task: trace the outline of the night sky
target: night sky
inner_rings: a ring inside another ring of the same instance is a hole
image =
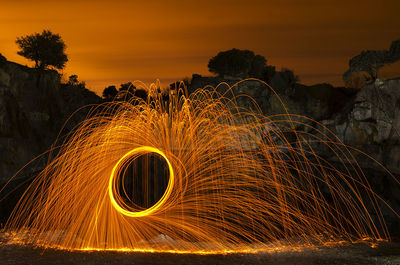
[[[364,49],[388,49],[391,42],[400,38],[400,1],[396,0],[367,1],[337,0],[301,0],[220,1],[216,0],[196,1],[127,1],[122,0],[104,1],[47,0],[23,1],[19,0],[9,1],[0,0],[0,52],[9,60],[28,65],[34,64],[17,55],[16,37],[48,29],[61,35],[66,44],[69,61],[66,68],[63,72],[66,76],[76,74],[87,83],[89,88],[99,93],[108,85],[118,85],[123,82],[137,80],[149,82],[159,78],[164,86],[173,80],[189,77],[194,73],[209,75],[207,65],[208,59],[221,51],[233,48],[248,49],[266,57],[269,64],[294,70],[299,76],[302,83],[309,84],[321,82],[329,82],[335,85],[342,85],[341,76],[347,68],[349,59]],[[382,70],[382,77],[400,77],[400,62]]]

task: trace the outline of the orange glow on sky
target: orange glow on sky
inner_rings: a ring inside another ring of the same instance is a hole
[[[99,93],[106,86],[134,80],[153,81],[158,77],[165,86],[172,80],[189,77],[194,73],[208,75],[207,64],[209,58],[221,51],[233,48],[249,49],[266,57],[269,64],[292,69],[299,75],[302,83],[330,82],[336,85],[342,85],[341,75],[347,68],[348,60],[364,49],[387,49],[393,40],[400,38],[400,1],[394,0],[371,1],[315,0],[279,0],[221,1],[217,0],[195,1],[139,1],[117,0],[112,1],[42,0],[31,1],[25,0],[6,1],[1,0],[0,17],[0,52],[9,60],[30,65],[34,65],[16,54],[15,37],[48,29],[60,34],[66,43],[69,61],[64,71],[65,75],[77,74],[80,80],[85,80],[89,88]],[[400,63],[385,69],[383,76],[394,77],[400,76]]]

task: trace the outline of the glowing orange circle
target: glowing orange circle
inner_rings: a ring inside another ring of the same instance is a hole
[[[109,181],[108,190],[109,196],[112,204],[115,209],[119,212],[127,216],[132,217],[141,217],[149,215],[161,207],[165,202],[171,193],[172,191],[174,180],[174,174],[172,166],[165,154],[157,148],[146,146],[136,148],[130,151],[123,156],[116,164],[113,168]],[[125,209],[120,206],[116,200],[113,193],[114,187],[114,181],[115,173],[118,168],[123,161],[128,157],[137,153],[154,153],[158,154],[164,158],[168,165],[170,175],[167,188],[160,200],[155,204],[149,208],[142,211],[133,212]]]

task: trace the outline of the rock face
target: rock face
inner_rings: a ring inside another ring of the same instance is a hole
[[[243,82],[239,79],[230,78],[204,77],[194,74],[187,91],[192,92],[196,89],[211,86],[215,87],[224,81],[229,86],[234,86],[231,91],[236,95],[244,94],[252,97],[266,116],[285,113],[281,100],[289,113],[307,116],[323,124],[340,138],[345,144],[359,149],[380,162],[397,177],[400,173],[400,79],[394,80],[379,79],[369,84],[356,93],[342,88],[336,88],[326,84],[307,86],[297,84],[289,88],[276,90],[277,95],[267,86],[259,81],[253,80]],[[63,125],[73,112],[83,106],[102,102],[100,98],[92,92],[79,86],[61,84],[59,74],[54,71],[46,71],[40,74],[36,70],[6,61],[3,56],[0,60],[0,187],[22,167],[32,159],[49,149]],[[365,156],[355,153],[357,160],[366,173],[374,191],[391,204],[394,209],[400,211],[400,186],[382,168]],[[391,230],[400,234],[399,220],[388,210],[384,212]],[[29,166],[23,176],[33,175],[44,167],[46,161],[45,157]],[[86,113],[75,114],[63,132],[68,131],[84,118]],[[247,97],[239,97],[238,104],[246,108],[255,108],[254,102]],[[8,206],[3,209],[0,203],[0,224],[2,212],[9,212],[12,206]],[[19,198],[13,198],[13,204]],[[322,156],[325,150],[320,150]]]
[[[260,105],[263,112],[266,116],[288,113],[309,117],[316,122],[299,118],[293,118],[315,127],[318,121],[326,127],[321,130],[333,132],[345,144],[362,152],[355,151],[353,154],[375,192],[388,203],[400,215],[400,150],[400,79],[389,80],[379,79],[357,91],[334,87],[328,84],[322,84],[311,86],[297,84],[288,88],[283,81],[276,78],[271,81],[271,85],[275,90],[275,94],[266,85],[256,81],[246,81],[232,91],[250,95]],[[395,234],[400,235],[400,219],[386,206],[382,204],[382,211],[390,231]],[[232,85],[240,80],[226,80],[218,78],[194,76],[193,80],[194,88],[203,87],[207,85],[217,86],[221,81]],[[332,163],[336,162],[337,158],[323,146],[318,144],[312,144],[315,151]],[[249,102],[239,102],[242,107],[249,107]],[[304,126],[299,125],[297,130],[306,130]],[[384,168],[389,169],[389,173]]]
[[[39,74],[37,70],[22,66],[18,64],[2,60],[0,63],[0,183],[3,183],[11,177],[23,166],[38,155],[46,151],[55,140],[62,126],[69,116],[78,108],[93,103],[97,103],[102,100],[92,92],[81,88],[61,84],[59,74],[54,71],[45,71]],[[33,171],[39,170],[44,165],[43,160],[33,164],[28,170]],[[77,122],[80,118],[75,116],[75,120],[68,126],[73,126],[74,121]]]
[[[193,75],[189,88],[189,93],[194,91],[199,88],[203,88],[209,86],[214,87],[218,87],[218,91],[225,91],[228,87],[232,87],[232,91],[236,96],[241,95],[250,96],[257,104],[262,112],[268,116],[287,112],[293,114],[303,115],[311,118],[315,120],[322,120],[331,118],[335,113],[340,112],[345,105],[354,96],[354,92],[339,87],[334,87],[328,84],[319,84],[311,86],[307,86],[299,84],[295,84],[290,88],[279,75],[275,75],[271,82],[270,87],[258,80],[243,80],[238,78],[204,77],[197,75]],[[238,97],[238,103],[241,107],[254,109],[254,102],[247,97]]]
[[[400,174],[400,79],[393,80],[377,79],[374,83],[370,83],[364,87],[358,92],[353,100],[347,104],[346,110],[340,113],[336,113],[332,120],[324,122],[330,124],[329,128],[335,132],[345,144],[358,148],[366,152],[385,166],[394,174]],[[365,167],[372,167],[371,163],[363,165]]]
[[[231,87],[234,95],[247,94],[255,100],[264,114],[268,116],[287,113],[305,116],[323,124],[340,138],[346,144],[366,152],[389,169],[395,174],[400,174],[400,79],[389,80],[383,79],[378,79],[373,83],[367,85],[358,91],[354,91],[338,87],[334,87],[328,84],[321,84],[310,86],[296,84],[292,87],[284,87],[283,82],[274,79],[270,86],[277,85],[278,89],[273,92],[271,88],[259,81],[253,80],[243,82],[239,79],[225,79],[217,77],[202,77],[194,74],[190,87],[190,91],[208,86],[217,87],[222,81]],[[254,108],[252,101],[245,98],[238,100],[239,105],[246,108]],[[380,168],[367,161],[363,166],[379,170]]]
[[[330,120],[323,121],[345,144],[358,149],[365,153],[365,155],[359,152],[354,152],[355,157],[363,170],[372,186],[373,190],[382,198],[389,203],[393,210],[400,214],[400,130],[400,79],[388,80],[378,78],[375,82],[368,84],[358,92],[352,101],[348,102],[343,111],[332,116]],[[400,221],[398,217],[385,206],[383,206],[382,211],[391,233],[400,234]],[[393,177],[380,166],[380,163],[393,174]]]
[[[272,94],[270,98],[268,99],[269,103],[265,114],[268,115],[285,113],[282,103],[283,102],[287,112],[290,114],[302,115],[318,121],[332,117],[336,113],[341,112],[346,103],[350,101],[353,96],[352,92],[340,87],[334,87],[329,84],[320,84],[309,86],[298,84],[293,85],[295,86],[277,92],[276,94]]]

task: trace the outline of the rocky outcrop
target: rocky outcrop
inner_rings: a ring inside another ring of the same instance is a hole
[[[194,74],[189,88],[190,92],[207,86],[216,87],[222,82],[227,84],[219,87],[219,92],[233,85],[232,92],[236,95],[244,94],[253,98],[266,116],[289,113],[304,116],[322,124],[335,134],[347,145],[357,148],[371,156],[396,174],[400,174],[400,79],[389,80],[383,79],[378,79],[374,82],[367,85],[358,91],[340,87],[334,87],[328,84],[319,84],[311,86],[296,84],[291,87],[285,86],[284,81],[274,77],[270,87],[259,81],[255,80],[240,82],[240,79],[229,79],[217,77],[204,77]],[[239,105],[245,108],[254,108],[254,102],[248,98],[244,97],[238,99]],[[364,168],[382,169],[377,163],[371,163],[369,159],[364,160],[360,158]],[[303,119],[302,122],[313,123]],[[300,126],[298,130],[305,129]]]
[[[400,174],[400,79],[391,80],[377,79],[376,81],[367,85],[360,90],[352,101],[348,103],[344,111],[340,113],[336,113],[332,119],[324,121],[332,131],[336,133],[343,142],[348,145],[359,149],[371,156],[390,170],[393,174]],[[377,164],[365,162],[362,166],[368,168],[373,167]]]
[[[344,106],[340,112],[335,112],[329,119],[321,121],[328,129],[338,136],[340,140],[348,146],[354,156],[355,160],[362,169],[372,188],[380,197],[389,204],[392,210],[383,203],[381,206],[382,212],[391,233],[398,235],[400,234],[400,221],[398,217],[394,212],[400,213],[400,140],[400,79],[390,80],[378,79],[374,82],[368,84],[364,87]],[[319,150],[320,155],[325,155],[324,150]],[[332,162],[336,158],[330,158]]]
[[[218,87],[218,91],[222,93],[227,92],[225,95],[228,98],[235,94],[236,98],[238,104],[242,107],[247,109],[251,109],[256,110],[259,107],[264,113],[268,107],[268,99],[272,91],[263,83],[257,80],[247,80],[243,82],[243,80],[239,78],[229,77],[204,77],[200,75],[194,74],[189,85],[188,89],[189,94],[200,88],[205,88],[209,87],[216,88]],[[253,99],[256,101],[258,107],[255,106]],[[228,89],[231,88],[231,91]],[[252,98],[251,100],[249,96]]]
[[[321,120],[328,119],[337,113],[342,111],[346,103],[350,101],[354,94],[353,92],[340,87],[334,87],[329,84],[318,84],[310,86],[300,84],[296,84],[284,90],[278,90],[277,93],[272,94],[268,101],[267,105],[269,106],[264,113],[267,115],[281,114],[286,112],[290,114],[295,114],[308,117],[318,121]],[[274,88],[273,84],[270,85]]]
[[[197,89],[209,86],[216,87],[222,82],[227,84],[220,86],[221,90],[231,87],[234,95],[248,95],[237,99],[240,106],[250,109],[256,108],[252,97],[266,116],[285,113],[285,107],[288,113],[306,116],[323,124],[347,145],[358,149],[370,156],[390,170],[396,178],[400,173],[400,79],[394,80],[379,79],[369,84],[357,92],[322,84],[311,86],[297,84],[285,88],[283,83],[276,79],[275,84],[281,84],[281,89],[277,89],[275,94],[265,83],[254,80],[244,81],[233,78],[204,77],[194,74],[188,89],[189,93]],[[50,148],[68,117],[82,106],[101,102],[101,99],[92,92],[80,86],[61,84],[59,74],[53,70],[40,73],[36,70],[7,61],[0,56],[0,184],[6,182],[25,164]],[[354,155],[366,174],[374,190],[396,209],[400,209],[400,185],[376,163],[360,152],[355,152]],[[23,176],[32,175],[44,167],[46,160],[45,156],[26,168]],[[86,116],[86,112],[82,111],[74,116],[63,130],[65,134]],[[392,229],[400,232],[399,222],[393,214],[385,208],[384,213]],[[9,213],[12,208],[11,204],[1,211]],[[325,151],[316,146],[316,150],[323,156]],[[10,200],[14,205],[19,196],[16,192],[16,198]],[[298,130],[305,129],[300,126]]]
[[[189,93],[193,93],[196,89],[210,87],[214,88],[218,86],[218,91],[224,91],[230,87],[234,95],[239,96],[237,101],[240,106],[249,109],[254,109],[254,99],[261,111],[267,116],[284,113],[288,113],[306,116],[316,120],[322,120],[330,118],[343,109],[346,104],[354,97],[355,91],[340,87],[334,87],[329,84],[320,84],[309,86],[298,84],[289,85],[279,74],[275,74],[271,81],[269,86],[258,80],[243,80],[239,78],[205,77],[194,74],[189,87]],[[247,95],[241,98],[240,95]],[[225,95],[229,96],[230,92]],[[248,98],[249,95],[252,99]]]
[[[382,144],[389,141],[393,143],[398,143],[400,139],[400,80],[391,80],[377,79],[375,82],[364,87],[357,95],[350,111],[345,118],[343,123],[337,125],[337,130],[339,134],[345,142],[352,143],[357,145],[370,144]]]
[[[280,80],[279,76],[272,79],[271,85],[275,93],[266,85],[257,81],[246,81],[231,89],[236,94],[247,94],[254,98],[266,116],[286,113],[304,116],[313,119],[311,120],[299,117],[291,117],[292,120],[299,121],[306,124],[306,126],[299,124],[296,130],[300,131],[304,130],[313,135],[318,131],[310,128],[315,128],[331,136],[330,132],[334,133],[338,139],[348,146],[355,158],[353,163],[357,162],[361,167],[373,190],[392,207],[394,211],[400,214],[400,126],[400,79],[389,80],[383,79],[378,79],[359,90],[351,90],[344,88],[334,87],[328,84],[320,84],[312,86],[297,84],[290,86],[285,85],[284,80]],[[382,211],[390,232],[399,235],[400,231],[400,222],[398,216],[384,204],[382,204]],[[194,76],[192,83],[198,88],[210,85],[214,87],[221,82],[225,82],[231,86],[240,80],[229,80],[213,77],[206,77]],[[325,144],[310,141],[310,144],[317,153],[338,167],[343,166],[337,162],[340,158],[329,150]],[[250,101],[243,102],[237,101],[241,106],[247,108],[251,106]]]
[[[83,88],[61,84],[60,79],[60,75],[55,71],[50,70],[41,72],[18,64],[2,60],[0,63],[0,183],[3,183],[12,177],[18,170],[32,159],[49,149],[51,145],[55,140],[62,126],[69,116],[77,109],[83,106],[93,103],[98,103],[101,99],[95,94]],[[44,165],[45,158],[32,164],[27,170],[30,172],[41,169]],[[84,118],[83,114],[77,115],[74,121],[75,123]],[[74,124],[69,124],[70,128]]]

